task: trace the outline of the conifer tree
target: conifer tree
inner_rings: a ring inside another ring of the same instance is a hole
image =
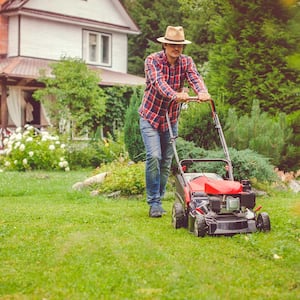
[[[133,162],[142,161],[144,158],[145,150],[140,131],[139,124],[139,119],[138,108],[141,104],[142,90],[141,88],[136,88],[130,100],[130,104],[126,112],[125,118],[124,135],[124,142],[130,158]]]

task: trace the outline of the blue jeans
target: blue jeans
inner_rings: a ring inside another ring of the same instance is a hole
[[[173,155],[174,154],[172,145],[170,141],[170,136],[169,131],[161,132],[155,129],[151,126],[147,120],[140,118],[140,127],[141,133],[145,147],[146,151],[146,164],[145,171],[146,185],[147,203],[151,206],[161,206],[161,199],[163,198],[166,188],[167,181],[169,176]],[[172,127],[173,135],[177,137],[177,124]]]

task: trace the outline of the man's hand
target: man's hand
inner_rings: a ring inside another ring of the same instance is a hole
[[[211,96],[210,95],[208,92],[199,92],[197,96],[198,96],[199,103],[200,102],[205,102],[211,100]]]
[[[188,93],[184,92],[178,92],[180,93],[176,93],[176,101],[180,103],[183,103],[188,101],[189,97]]]

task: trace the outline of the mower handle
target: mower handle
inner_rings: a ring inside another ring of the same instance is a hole
[[[214,99],[210,99],[206,101],[204,101],[198,100],[200,99],[196,96],[189,96],[186,103],[191,102],[199,102],[201,103],[206,102],[210,102],[212,111],[214,113],[216,112],[215,105],[215,104],[213,100]]]
[[[234,180],[233,176],[233,172],[232,165],[228,149],[223,132],[218,116],[213,99],[211,99],[207,101],[199,101],[198,96],[193,96],[195,97],[188,97],[187,102],[210,102],[211,109],[213,121],[214,121],[215,127],[217,129],[220,140],[225,156],[226,160],[228,161],[229,173],[229,178],[230,180]],[[180,162],[179,159],[174,142],[176,138],[173,134],[171,124],[169,117],[168,112],[166,114],[166,118],[168,125],[169,130],[172,144],[176,161],[179,166]],[[181,172],[183,172],[182,169]]]

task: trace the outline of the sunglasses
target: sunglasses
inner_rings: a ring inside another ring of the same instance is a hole
[[[182,44],[166,44],[164,45],[169,46],[173,48],[184,48],[184,45]]]

